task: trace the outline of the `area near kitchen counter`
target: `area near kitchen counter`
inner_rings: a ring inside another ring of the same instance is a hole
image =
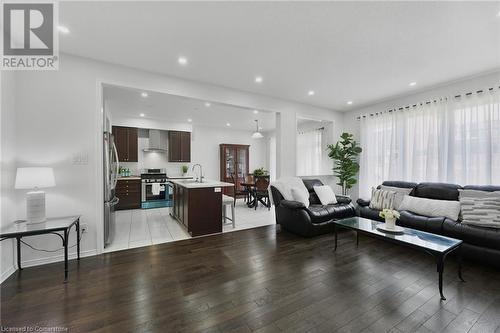
[[[198,182],[194,180],[169,180],[173,187],[174,203],[171,216],[180,222],[187,230],[191,236],[199,236],[222,232],[222,187],[234,187],[234,184],[213,180],[203,180],[203,182]]]

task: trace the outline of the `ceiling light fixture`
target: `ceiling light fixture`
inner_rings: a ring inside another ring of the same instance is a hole
[[[348,101],[347,103],[348,105],[352,105],[353,103],[353,101]]]
[[[309,92],[308,90],[308,95],[311,96],[315,95],[315,91],[311,90]]]
[[[258,114],[260,112],[257,110],[253,110],[254,115],[255,114]]]
[[[211,105],[211,103],[209,102],[205,102],[205,106],[208,107],[212,106]]]
[[[410,81],[409,86],[414,86],[418,83],[414,82],[411,82]]]
[[[182,56],[181,55],[178,59],[178,63],[181,65],[187,65],[188,61],[186,57]]]
[[[260,76],[256,76],[255,78],[255,82],[258,83],[262,83],[263,82],[263,78]]]
[[[190,118],[187,119],[188,122],[192,122],[192,119]]]
[[[68,34],[70,32],[68,28],[64,26],[60,25],[58,27],[58,31],[64,34]]]
[[[500,10],[497,14],[497,17],[500,17]]]
[[[230,122],[226,123],[226,126],[230,127],[232,125],[229,123]]]
[[[256,131],[254,132],[253,133],[251,137],[253,138],[251,139],[258,139],[263,138],[263,136],[261,132],[260,131],[259,124],[258,126],[258,121],[257,119],[255,120],[256,124]]]
[[[148,97],[148,93],[146,92],[142,92],[141,95],[141,97],[146,98]]]
[[[146,115],[144,113],[140,113],[140,117],[144,117]]]

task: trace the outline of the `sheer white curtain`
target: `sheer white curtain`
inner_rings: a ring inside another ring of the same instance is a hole
[[[446,182],[461,184],[500,184],[500,99],[498,91],[475,94],[459,99],[450,99],[411,107],[396,111],[383,113],[361,119],[361,145],[363,149],[361,156],[360,185],[360,197],[370,197],[371,189],[385,180],[392,180]]]
[[[298,132],[297,137],[297,175],[301,176],[312,175],[318,175],[321,173],[322,159],[322,131],[318,129],[316,130],[311,130],[302,132]]]

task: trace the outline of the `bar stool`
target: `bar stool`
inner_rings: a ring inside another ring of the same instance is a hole
[[[223,194],[222,201],[222,210],[223,224],[229,223],[225,221],[227,220],[232,221],[232,225],[234,229],[235,227],[235,211],[234,198],[227,195]],[[227,211],[226,207],[229,205],[231,206],[231,218],[230,218],[226,216]]]

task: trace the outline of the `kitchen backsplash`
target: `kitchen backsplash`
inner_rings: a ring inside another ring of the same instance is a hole
[[[181,167],[184,165],[191,167],[191,163],[174,163],[168,162],[168,157],[167,153],[151,152],[144,152],[143,149],[149,146],[148,130],[139,130],[138,147],[138,162],[120,162],[121,167],[130,169],[132,175],[139,175],[142,169],[153,168],[163,168],[167,170],[167,175],[174,176],[182,175]],[[188,174],[192,171],[190,167]]]

